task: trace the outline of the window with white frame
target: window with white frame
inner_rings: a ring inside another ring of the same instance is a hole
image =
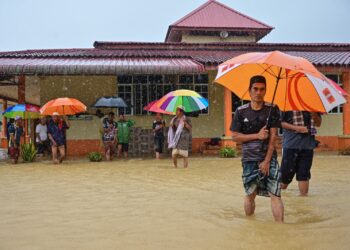
[[[243,100],[238,97],[238,96],[233,93],[232,94],[232,113],[234,114],[237,108],[241,106],[250,102],[251,101],[245,100]]]
[[[195,74],[190,74],[186,75],[120,75],[117,77],[118,81],[118,95],[124,99],[128,103],[129,107],[123,110],[125,115],[145,115],[150,113],[143,109],[147,104],[160,98],[169,92],[178,89],[187,89],[194,90],[204,97],[208,99],[208,84],[209,80],[207,74],[193,75]],[[201,111],[201,114],[208,114],[208,109]]]
[[[342,74],[333,74],[329,73],[328,75],[326,72],[325,76],[333,81],[341,87],[343,87]],[[343,113],[343,105],[340,105],[332,109],[329,113],[335,114],[339,114]]]

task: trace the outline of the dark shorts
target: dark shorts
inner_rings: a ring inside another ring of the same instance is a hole
[[[18,160],[19,156],[19,148],[11,147],[10,147],[8,151],[9,155],[10,158],[16,160]]]
[[[66,143],[64,142],[58,142],[60,143],[56,142],[56,147],[61,147],[66,145]],[[50,143],[51,147],[55,147],[51,142]]]
[[[161,153],[163,152],[164,142],[164,136],[155,136],[154,139],[154,146],[155,152]]]
[[[118,143],[118,146],[121,146],[122,152],[128,152],[129,146],[129,144],[127,143]]]
[[[115,146],[114,141],[104,141],[103,144],[104,144],[105,152],[106,154],[109,150],[109,152],[111,155],[114,154],[115,150]]]
[[[242,178],[245,191],[246,195],[251,195],[256,191],[258,196],[265,196],[269,197],[269,193],[279,197],[281,196],[280,177],[280,171],[278,163],[276,159],[272,159],[270,165],[269,176],[263,176],[259,170],[259,166],[260,162],[258,161],[248,161],[242,163],[243,167],[243,171]]]
[[[296,181],[307,181],[312,178],[310,172],[312,164],[313,158],[313,154],[314,154],[313,150],[307,149],[283,149],[282,161],[281,168],[281,181],[283,184],[287,184],[291,183],[296,174]]]
[[[50,144],[48,140],[44,141],[40,142],[42,143],[37,143],[37,148],[38,154],[44,154],[45,152],[49,152],[50,154]]]

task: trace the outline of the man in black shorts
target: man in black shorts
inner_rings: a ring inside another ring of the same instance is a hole
[[[232,124],[231,129],[233,133],[233,140],[242,143],[242,160],[243,172],[242,177],[246,195],[244,205],[245,212],[247,216],[253,215],[255,210],[255,195],[266,196],[271,198],[271,206],[273,215],[276,222],[283,222],[284,216],[284,212],[283,203],[281,197],[280,177],[279,166],[277,160],[277,153],[275,149],[275,143],[277,135],[277,130],[280,126],[280,112],[278,107],[264,102],[264,97],[266,93],[266,80],[263,76],[257,75],[250,78],[249,94],[250,92],[251,102],[240,107],[236,110]],[[269,114],[270,118],[267,126]]]
[[[282,189],[286,189],[293,179],[295,175],[298,182],[299,190],[301,196],[305,196],[308,194],[309,184],[309,179],[312,177],[310,172],[312,164],[314,152],[314,148],[316,148],[318,143],[315,138],[317,131],[315,127],[319,127],[322,121],[320,114],[301,111],[290,111],[282,113],[282,126],[284,130],[283,135],[283,154],[281,168],[281,173],[282,177],[281,180],[282,184],[281,185]]]

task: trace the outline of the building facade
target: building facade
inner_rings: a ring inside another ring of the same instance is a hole
[[[272,31],[272,27],[236,11],[216,1],[209,1],[168,27],[169,28],[164,43],[114,42],[95,42],[92,49],[61,49],[0,52],[0,96],[4,105],[15,102],[21,103],[25,102],[41,105],[51,99],[63,96],[77,98],[89,107],[86,115],[72,120],[72,127],[68,133],[68,150],[70,155],[83,155],[89,152],[98,150],[100,145],[100,118],[93,115],[97,111],[90,107],[99,97],[117,95],[125,99],[130,106],[122,111],[130,118],[136,120],[137,128],[150,129],[153,118],[151,114],[142,109],[146,104],[175,89],[193,89],[209,99],[209,108],[201,112],[198,118],[193,118],[193,132],[192,151],[197,152],[202,143],[210,138],[217,137],[226,138],[230,144],[230,127],[233,111],[242,103],[234,94],[214,83],[218,64],[243,53],[279,50],[289,54],[303,57],[309,60],[322,72],[350,93],[350,44],[329,44],[262,43],[258,41]],[[318,135],[323,150],[337,150],[350,146],[350,106],[349,102],[323,116],[323,123]]]

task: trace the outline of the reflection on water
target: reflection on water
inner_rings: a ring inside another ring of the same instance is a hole
[[[350,201],[349,197],[350,158],[335,156],[320,156],[315,159],[310,197],[298,197],[297,185],[293,183],[288,190],[283,192],[286,225],[273,224],[269,199],[258,197],[256,201],[257,207],[255,216],[249,219],[244,216],[242,197],[241,168],[239,159],[192,158],[189,169],[173,169],[169,160],[125,160],[108,163],[95,163],[76,161],[66,162],[60,167],[54,166],[49,162],[30,164],[21,164],[14,167],[1,162],[0,169],[0,249],[252,249],[293,249],[297,248],[314,249],[347,249],[350,242]]]

